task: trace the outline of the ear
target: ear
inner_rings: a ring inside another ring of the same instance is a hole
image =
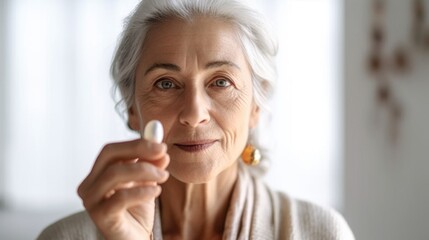
[[[253,101],[252,104],[250,117],[249,124],[249,128],[252,129],[256,127],[259,121],[260,109],[258,105]]]
[[[139,128],[139,117],[137,111],[136,107],[135,109],[135,104],[133,104],[128,110],[128,127],[132,130],[137,131],[141,130]]]

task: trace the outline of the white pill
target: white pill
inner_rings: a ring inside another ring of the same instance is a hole
[[[150,120],[146,125],[144,131],[144,136],[143,134],[144,139],[149,141],[157,143],[161,143],[163,139],[164,131],[163,132],[163,127],[160,121],[156,120]]]

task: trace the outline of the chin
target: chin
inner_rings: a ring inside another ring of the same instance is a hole
[[[189,163],[180,163],[171,162],[168,168],[168,170],[173,177],[180,181],[185,183],[200,184],[207,183],[214,179],[218,176],[221,171],[213,164],[203,163],[195,163],[197,162]]]

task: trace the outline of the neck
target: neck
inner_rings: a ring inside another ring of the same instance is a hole
[[[234,164],[225,170],[209,182],[201,184],[184,183],[171,176],[167,182],[163,185],[163,192],[160,197],[161,209],[161,217],[163,234],[167,240],[169,237],[185,239],[221,239],[228,208],[233,189],[238,175],[238,164]]]

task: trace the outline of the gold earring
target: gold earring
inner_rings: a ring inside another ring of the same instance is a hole
[[[250,144],[248,144],[245,148],[241,155],[242,159],[245,164],[255,166],[253,165],[258,165],[262,157],[260,151],[252,145]]]

